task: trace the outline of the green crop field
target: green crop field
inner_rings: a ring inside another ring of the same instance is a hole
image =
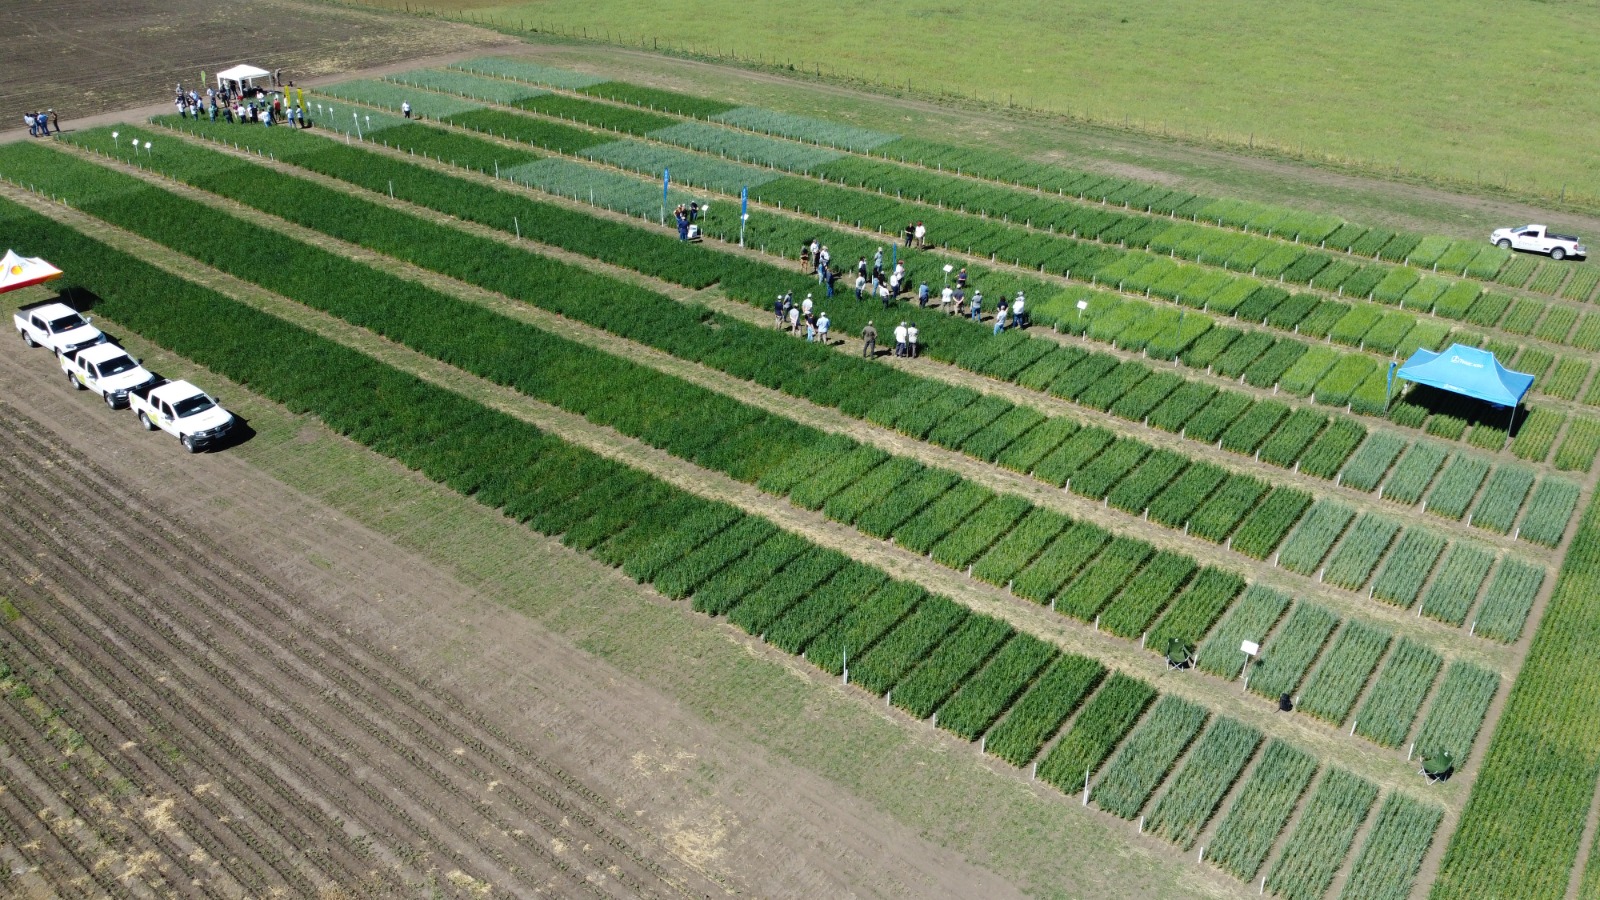
[[[1600,358],[1568,296],[1496,281],[1519,262],[1480,242],[1354,222],[1323,212],[1192,192],[919,137],[900,123],[855,124],[495,56],[331,86],[313,99],[383,124],[369,133],[255,128],[172,117],[0,148],[0,215],[20,247],[65,262],[103,320],[339,431],[430,479],[649,587],[695,629],[722,630],[946,747],[968,746],[1085,821],[1152,837],[1155,854],[1235,889],[1318,898],[1341,876],[1350,896],[1411,896],[1445,863],[1444,885],[1495,849],[1489,817],[1536,818],[1511,789],[1529,758],[1501,746],[1501,730],[1535,749],[1553,708],[1519,691],[1521,671],[1565,672],[1584,632],[1550,600],[1574,592],[1571,559],[1586,559],[1597,410],[1581,390]],[[1389,361],[1458,341],[1540,369],[1509,433],[1503,412],[1430,388],[1386,383]],[[880,254],[884,270],[906,267],[899,296],[860,297],[854,277]],[[1559,880],[1577,843],[1553,833],[1539,843],[1541,878]],[[702,241],[680,241],[664,205],[706,203]],[[786,297],[830,319],[826,343],[783,315]],[[837,285],[799,264],[813,241],[830,248]],[[1430,786],[1413,757],[1449,753],[1453,777]],[[896,322],[918,329],[917,359],[890,358]],[[953,312],[939,300],[947,281],[978,301]],[[40,196],[65,202],[60,222],[24,208]],[[1561,783],[1571,805],[1595,779],[1581,771]],[[316,374],[345,368],[361,390],[341,391]],[[422,123],[386,116],[401,101],[429,111]],[[926,248],[902,239],[908,221],[928,226]],[[1508,302],[1472,318],[1496,283]],[[1028,328],[999,307],[1025,298]]]

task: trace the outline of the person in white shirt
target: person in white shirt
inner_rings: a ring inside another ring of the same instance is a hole
[[[894,336],[896,344],[894,356],[902,357],[907,356],[908,328],[906,323],[902,321],[894,330]]]
[[[864,275],[858,274],[855,283],[855,295],[858,300],[862,299],[863,293],[866,288],[866,280]]]
[[[916,326],[913,324],[908,326],[907,330],[908,348],[908,354],[911,358],[915,358],[917,354],[919,331]]]
[[[799,307],[791,307],[788,316],[789,329],[792,333],[797,331],[799,319],[801,315]]]
[[[813,273],[816,273],[816,268],[820,262],[820,245],[814,238],[810,245],[810,256],[813,266]]]
[[[947,285],[941,290],[940,301],[940,307],[941,311],[949,311],[953,302],[954,291]]]
[[[412,117],[412,110],[409,101],[403,101],[401,108],[404,118],[409,119]]]
[[[1011,307],[1011,314],[1014,325],[1019,329],[1025,329],[1027,322],[1025,315],[1025,297],[1023,292],[1019,291]]]
[[[812,295],[808,293],[803,301],[801,305],[802,315],[807,316],[811,314],[814,305]]]
[[[828,332],[832,322],[824,311],[818,319],[816,326],[818,334],[818,338],[825,347],[828,342]]]
[[[922,222],[917,222],[915,229],[914,234],[918,247],[924,249],[926,248],[926,228]]]

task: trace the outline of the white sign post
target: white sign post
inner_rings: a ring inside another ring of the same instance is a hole
[[[1260,647],[1258,643],[1246,640],[1241,643],[1240,650],[1246,655],[1245,666],[1245,674],[1243,680],[1243,690],[1247,690],[1249,677],[1248,667],[1251,660],[1259,656],[1260,652]]]
[[[1081,322],[1083,312],[1088,308],[1088,301],[1081,300],[1076,303],[1076,305],[1078,312],[1078,318]]]

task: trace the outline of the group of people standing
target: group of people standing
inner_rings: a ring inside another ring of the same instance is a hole
[[[294,104],[286,104],[283,95],[275,94],[269,95],[264,89],[252,88],[237,91],[225,84],[221,90],[211,87],[206,88],[204,95],[195,90],[183,91],[181,84],[177,87],[174,104],[180,117],[199,119],[208,118],[215,123],[219,118],[230,123],[257,124],[287,124],[308,127],[303,108]]]
[[[812,297],[809,293],[799,305],[794,303],[791,291],[777,297],[773,308],[777,327],[798,335],[803,324],[807,342],[821,342],[825,347],[828,343],[828,336],[831,325],[831,321],[825,312],[818,313],[814,311],[815,305]]]
[[[24,118],[25,125],[28,127],[30,136],[49,136],[60,131],[59,119],[53,107],[45,112],[35,113],[25,113]]]
[[[915,325],[902,320],[893,330],[895,344],[893,355],[897,357],[916,358],[918,349],[919,331]],[[875,358],[878,333],[873,321],[869,321],[862,331],[863,345],[863,357],[868,359]]]
[[[677,206],[674,212],[674,216],[680,240],[685,241],[698,238],[699,226],[698,221],[709,207],[709,203],[703,206],[697,201],[691,201],[688,205],[681,204]]]

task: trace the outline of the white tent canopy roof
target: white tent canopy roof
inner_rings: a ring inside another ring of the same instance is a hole
[[[245,64],[240,64],[216,74],[220,84],[223,81],[249,81],[255,79],[270,77],[271,72]]]
[[[25,287],[51,280],[62,275],[62,271],[40,258],[26,258],[9,249],[0,260],[0,293]]]

